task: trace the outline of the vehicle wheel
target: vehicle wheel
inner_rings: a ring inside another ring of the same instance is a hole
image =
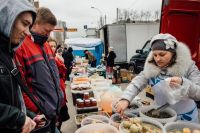
[[[134,74],[135,74],[135,70],[134,66],[129,66],[128,70],[132,72]]]

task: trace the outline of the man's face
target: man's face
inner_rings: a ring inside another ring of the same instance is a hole
[[[16,44],[17,44],[22,40],[24,39],[26,35],[30,35],[30,31],[29,30],[30,26],[33,22],[32,14],[29,12],[25,12],[23,13],[17,17],[17,18],[14,23],[12,32],[11,33],[11,38],[10,36],[11,42],[11,43]]]
[[[43,23],[45,24],[41,23],[37,23],[36,25],[35,23],[32,29],[32,31],[44,36],[49,36],[51,31],[53,31],[55,27],[55,26],[48,23]]]

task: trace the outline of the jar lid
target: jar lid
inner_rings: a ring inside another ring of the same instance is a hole
[[[82,100],[83,99],[79,98],[77,99],[75,100],[78,101]]]
[[[86,99],[85,102],[90,102],[90,100],[88,99]]]
[[[80,102],[84,102],[81,98],[79,101]]]
[[[96,101],[97,100],[93,98],[92,101]]]

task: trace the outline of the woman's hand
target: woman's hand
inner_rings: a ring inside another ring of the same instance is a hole
[[[43,115],[38,115],[32,119],[36,122],[36,125],[37,123],[36,128],[39,127],[43,127],[46,123],[46,117],[42,114]]]
[[[183,80],[182,79],[181,77],[171,77],[170,85],[182,85]]]
[[[115,106],[114,106],[116,110],[116,112],[123,114],[124,110],[128,107],[129,103],[129,101],[124,99],[122,100],[121,100],[118,102],[117,102]]]

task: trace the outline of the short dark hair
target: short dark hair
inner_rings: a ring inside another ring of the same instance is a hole
[[[84,50],[84,53],[88,52],[88,50]]]
[[[50,10],[51,9],[49,9],[45,7],[40,7],[39,9],[38,7],[36,19],[35,22],[35,24],[39,24],[43,23],[41,24],[47,23],[52,25],[55,26],[57,25],[57,20],[55,16]]]

